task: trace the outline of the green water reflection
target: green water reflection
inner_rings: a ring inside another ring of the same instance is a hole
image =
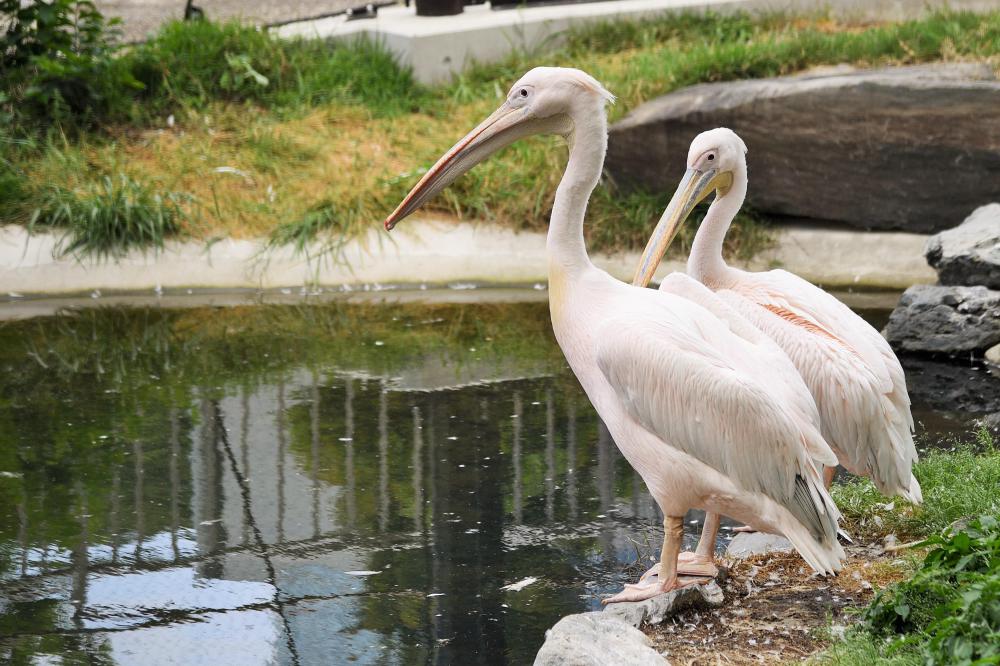
[[[549,627],[563,614],[596,607],[599,595],[618,586],[648,539],[659,540],[657,509],[586,401],[551,337],[546,304],[378,305],[335,302],[316,305],[207,308],[97,308],[0,325],[0,661],[18,664],[59,656],[66,663],[131,664],[527,663]],[[530,577],[538,580],[516,591],[504,587]]]
[[[331,659],[378,663],[497,663],[530,659],[545,628],[566,611],[591,605],[597,593],[612,586],[634,550],[625,536],[657,522],[655,509],[570,377],[551,338],[545,305],[376,306],[336,304],[316,306],[207,309],[94,309],[0,326],[0,489],[4,510],[0,516],[0,658],[22,664],[47,654],[92,663],[331,663]],[[517,593],[500,588],[531,575],[541,580]]]

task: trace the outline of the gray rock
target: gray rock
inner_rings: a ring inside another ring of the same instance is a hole
[[[716,607],[722,605],[724,597],[721,587],[714,580],[706,584],[697,584],[675,590],[641,602],[626,602],[611,604],[605,607],[604,613],[615,616],[632,626],[637,628],[645,624],[659,624],[665,619],[689,608],[700,606]]]
[[[917,285],[906,290],[892,313],[885,331],[886,338],[896,349],[909,352],[949,354],[981,354],[990,347],[1000,342],[1000,291],[979,287]]]
[[[783,536],[759,532],[739,533],[732,539],[727,548],[726,555],[736,559],[745,559],[752,556],[774,553],[790,553],[794,551],[793,545]]]
[[[984,356],[984,361],[1000,368],[1000,344],[997,344],[985,351]]]
[[[606,666],[610,664],[627,664],[641,666],[665,666],[667,661],[653,649],[650,640],[640,631],[616,616],[603,612],[588,612],[564,617],[552,628],[546,632],[546,638],[534,661],[534,666]]]
[[[1000,289],[1000,203],[993,203],[977,209],[958,226],[935,235],[928,240],[925,255],[930,265],[937,270],[940,284],[948,285],[985,286],[992,289]]]
[[[620,185],[638,184],[655,191],[673,191],[683,173],[690,141],[701,131],[724,125],[738,132],[749,147],[749,205],[764,213],[847,223],[856,227],[930,232],[946,229],[984,203],[1000,199],[1000,86],[1000,78],[988,64],[963,63],[865,70],[838,69],[795,76],[695,85],[645,103],[611,128],[606,169]]]

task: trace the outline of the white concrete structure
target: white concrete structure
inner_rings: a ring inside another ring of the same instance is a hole
[[[495,62],[518,50],[529,52],[552,48],[569,28],[590,23],[620,19],[636,20],[673,11],[789,10],[802,11],[830,9],[838,14],[871,19],[896,20],[917,15],[930,7],[947,5],[954,9],[996,9],[996,2],[988,0],[804,0],[613,0],[609,1],[506,9],[493,11],[488,4],[469,6],[459,16],[417,17],[414,6],[391,6],[380,9],[377,18],[351,21],[339,16],[287,24],[273,29],[281,37],[334,38],[366,38],[383,44],[398,57],[401,64],[412,67],[416,80],[430,84],[447,82],[471,62]]]
[[[390,237],[377,225],[365,237],[347,243],[339,255],[316,258],[320,245],[312,247],[312,258],[295,254],[290,247],[266,252],[266,240],[225,240],[211,244],[171,241],[160,254],[133,252],[117,261],[52,257],[59,236],[48,234],[29,235],[21,226],[0,227],[0,301],[23,294],[57,294],[126,291],[132,292],[192,288],[251,289],[299,288],[307,284],[341,289],[406,285],[536,284],[543,288],[548,276],[544,233],[515,231],[486,224],[459,223],[425,219],[405,221]],[[781,266],[825,287],[905,288],[913,284],[936,282],[936,274],[925,262],[923,251],[927,236],[919,234],[802,227],[775,228],[776,245],[760,253],[747,265],[756,270]],[[631,280],[640,253],[592,254],[593,262],[623,280]],[[663,263],[657,275],[685,268],[682,260]]]
[[[398,57],[401,64],[412,67],[416,80],[430,84],[446,82],[471,62],[495,62],[518,50],[531,52],[551,45],[570,27],[590,22],[620,18],[638,19],[671,10],[737,7],[747,5],[751,0],[611,0],[613,1],[507,9],[493,11],[488,4],[468,6],[460,16],[417,17],[414,6],[391,6],[380,9],[376,19],[348,21],[342,16],[295,23],[275,28],[275,32],[281,37],[336,38],[365,37],[383,44]]]

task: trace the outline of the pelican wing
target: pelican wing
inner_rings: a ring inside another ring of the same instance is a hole
[[[824,433],[847,459],[841,461],[853,471],[869,475],[883,492],[901,494],[916,501],[920,501],[920,488],[912,478],[911,467],[917,456],[912,437],[913,421],[902,367],[888,344],[877,331],[840,301],[823,290],[787,271],[775,270],[769,272],[745,274],[746,278],[734,287],[737,293],[769,312],[764,315],[740,310],[790,354],[819,403],[824,423]]]
[[[767,386],[777,378],[768,375],[754,354],[759,348],[729,330],[727,326],[700,306],[677,297],[657,304],[670,307],[644,307],[639,314],[621,314],[607,322],[598,334],[597,360],[600,369],[631,417],[669,446],[677,448],[721,473],[746,491],[764,494],[788,509],[818,540],[828,541],[836,529],[837,511],[820,482],[804,441],[820,435],[794,416],[796,411]]]
[[[728,325],[731,331],[756,348],[755,355],[759,369],[777,379],[768,384],[768,388],[778,394],[805,434],[805,445],[815,463],[828,466],[835,466],[838,459],[822,436],[809,436],[821,431],[820,415],[815,402],[799,372],[786,353],[741,312],[738,302],[735,307],[703,284],[685,274],[676,272],[668,275],[660,282],[659,291],[679,296],[706,309]]]

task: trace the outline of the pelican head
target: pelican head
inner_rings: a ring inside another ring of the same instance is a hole
[[[728,128],[717,128],[700,134],[692,141],[687,158],[687,170],[649,240],[642,256],[633,281],[636,286],[647,286],[652,278],[661,259],[681,226],[696,206],[714,191],[721,197],[727,194],[733,183],[735,174],[745,167],[746,146],[737,134]]]
[[[402,219],[408,216],[464,173],[494,153],[523,137],[538,134],[552,133],[569,137],[573,131],[575,118],[581,114],[604,113],[604,104],[615,99],[596,79],[580,70],[569,68],[539,67],[531,70],[513,85],[500,107],[452,147],[426,173],[383,224],[389,231]]]

